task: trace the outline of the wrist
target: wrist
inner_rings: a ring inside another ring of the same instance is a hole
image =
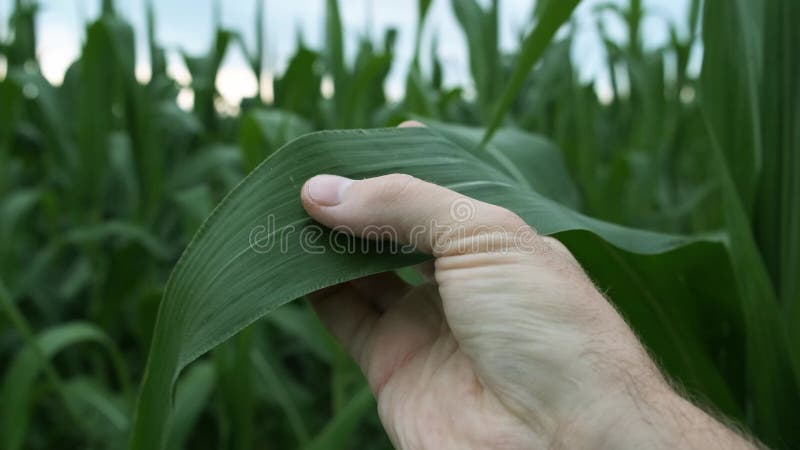
[[[678,394],[659,375],[658,379],[607,390],[605,395],[591,406],[575,413],[572,420],[566,421],[555,437],[554,443],[565,448],[617,449],[659,448],[668,449],[676,448],[697,449],[713,448],[752,449],[757,447]]]
[[[553,435],[553,443],[560,448],[622,449],[627,448],[642,448],[645,439],[652,444],[653,438],[653,431],[660,432],[656,426],[654,431],[650,429],[659,409],[654,406],[657,402],[662,404],[673,403],[675,394],[665,384],[655,380],[638,380],[634,383],[621,383],[609,384],[597,389],[591,394],[584,395],[584,402],[564,415]]]

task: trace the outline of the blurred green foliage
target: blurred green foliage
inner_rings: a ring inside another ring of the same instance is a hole
[[[670,42],[653,50],[642,45],[642,23],[649,13],[640,0],[602,4],[591,12],[606,51],[612,96],[599,98],[592,83],[580,80],[570,55],[578,24],[566,21],[577,1],[538,1],[530,15],[533,26],[516,53],[501,52],[498,43],[498,0],[485,7],[475,0],[450,1],[469,49],[471,86],[446,87],[435,41],[424,62],[421,36],[431,1],[420,0],[415,51],[401,102],[389,102],[382,89],[394,62],[395,30],[387,30],[378,43],[361,37],[356,54],[346,55],[338,1],[326,0],[325,48],[312,50],[300,39],[286,70],[272,79],[273,101],[265,103],[260,95],[242,102],[239,114],[229,115],[214,83],[228,49],[240,45],[261,87],[271,81],[264,74],[263,0],[255,1],[257,48],[249,48],[236,32],[218,27],[206,55],[181,54],[191,75],[192,109],[177,107],[181,86],[167,75],[165,52],[157,40],[152,4],[146,1],[151,78],[143,83],[135,78],[134,29],[104,0],[101,15],[87,26],[82,54],[56,86],[42,76],[36,57],[36,1],[15,0],[8,33],[0,42],[0,57],[8,69],[0,81],[0,434],[0,448],[126,448],[130,439],[136,396],[150,348],[156,316],[171,268],[212,208],[262,160],[293,139],[312,130],[387,127],[415,117],[474,151],[503,151],[488,158],[537,191],[587,215],[631,227],[719,240],[725,247],[692,247],[693,264],[719,269],[702,279],[678,271],[670,258],[648,259],[627,255],[648,277],[635,279],[611,272],[582,233],[563,237],[596,280],[616,280],[604,286],[667,369],[699,403],[726,414],[775,449],[800,446],[800,262],[800,86],[800,2],[786,0],[692,0],[684,36],[673,23]],[[189,366],[178,382],[166,442],[168,449],[333,448],[389,449],[362,377],[301,301],[268,315]],[[621,19],[629,35],[622,43],[611,38],[604,25],[609,17]],[[663,305],[668,314],[659,317],[638,309],[638,297]],[[703,64],[700,75],[689,71],[689,61],[702,42]],[[719,379],[684,371],[684,367],[711,367]],[[323,78],[333,84],[333,95],[322,94]],[[705,296],[715,301],[690,303]]]

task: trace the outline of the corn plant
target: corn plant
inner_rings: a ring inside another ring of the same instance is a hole
[[[285,72],[273,75],[272,101],[260,94],[243,102],[236,117],[220,111],[215,81],[227,51],[238,44],[262,87],[270,3],[254,1],[256,46],[217,23],[205,55],[180,54],[193,78],[189,87],[181,86],[166,73],[167,52],[158,41],[154,3],[144,1],[152,77],[142,84],[135,76],[134,30],[108,0],[101,2],[100,16],[87,25],[80,58],[69,67],[61,84],[51,84],[40,72],[36,57],[36,1],[15,0],[6,36],[0,36],[0,57],[7,68],[0,92],[0,449],[71,447],[113,449],[389,448],[364,379],[300,298],[320,288],[378,272],[403,269],[427,258],[415,253],[391,254],[373,246],[348,256],[332,250],[330,232],[317,229],[299,204],[299,188],[312,174],[331,173],[356,178],[402,171],[512,210],[541,232],[562,240],[625,317],[670,378],[696,403],[733,422],[775,449],[800,445],[800,331],[800,72],[800,6],[795,0],[691,0],[683,36],[674,23],[669,41],[657,49],[643,46],[644,19],[652,14],[640,0],[598,5],[588,25],[570,19],[579,1],[537,1],[530,13],[531,23],[516,52],[503,52],[498,44],[500,2],[450,1],[469,53],[470,86],[445,86],[436,42],[422,39],[432,1],[420,0],[413,58],[401,102],[389,102],[382,89],[393,63],[397,31],[387,29],[377,42],[363,36],[350,56],[337,0],[325,0],[324,46],[310,49],[300,34]],[[569,52],[580,26],[596,26],[606,53],[612,96],[600,99],[592,84],[580,80]],[[608,16],[624,22],[628,39],[616,42],[605,30]],[[188,87],[195,94],[192,110],[178,108],[177,94]],[[704,61],[699,75],[690,71],[689,61],[701,42]],[[387,129],[410,117],[426,123],[425,129]],[[333,83],[332,97],[322,95],[322,80]],[[324,251],[305,252],[301,241]]]

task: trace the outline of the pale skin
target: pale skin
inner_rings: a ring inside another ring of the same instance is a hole
[[[312,217],[326,226],[350,229],[357,236],[370,226],[393,227],[400,241],[414,240],[418,250],[433,255],[435,262],[420,269],[431,282],[414,288],[390,272],[329,288],[311,296],[312,304],[324,324],[361,367],[377,400],[380,419],[394,446],[400,449],[530,449],[560,448],[635,449],[645,448],[748,449],[757,447],[679,395],[668,383],[624,320],[592,283],[569,252],[558,240],[538,235],[514,213],[403,174],[357,181],[322,174],[309,180],[302,189],[302,204]],[[478,232],[487,226],[515,234],[522,228],[534,245],[519,250],[498,232],[487,237]],[[466,199],[474,206],[474,217],[464,223],[453,223],[450,205]],[[419,226],[432,222],[457,225],[464,233],[440,233],[419,236]],[[463,240],[470,245],[441,245],[444,240]]]

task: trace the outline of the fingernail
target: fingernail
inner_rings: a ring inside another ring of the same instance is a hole
[[[424,128],[425,126],[424,124],[418,121],[412,120],[408,120],[410,121],[405,121],[398,125],[399,128]]]
[[[311,200],[315,203],[324,206],[335,206],[340,204],[348,187],[352,184],[353,180],[339,176],[329,175],[319,175],[310,179],[307,183],[307,192]]]

